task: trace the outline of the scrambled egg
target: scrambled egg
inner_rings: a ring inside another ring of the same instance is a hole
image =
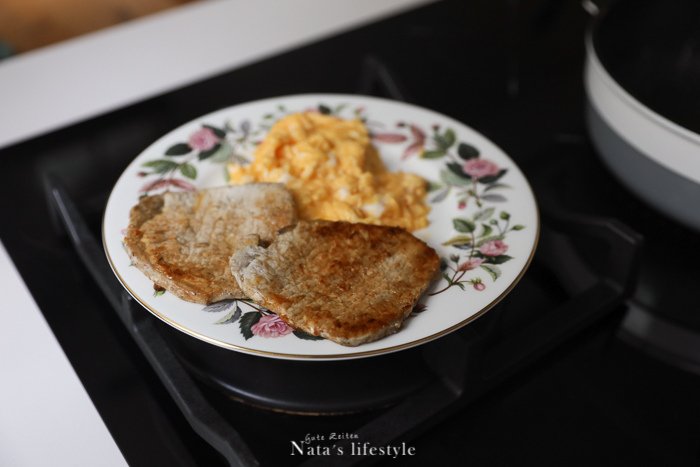
[[[246,166],[232,164],[228,167],[230,183],[267,182],[284,183],[294,196],[300,219],[318,219],[398,226],[413,231],[427,226],[426,183],[420,176],[406,173],[392,173],[387,170],[372,144],[366,127],[360,120],[346,120],[313,112],[289,114],[274,125],[265,139],[256,149],[253,162]]]

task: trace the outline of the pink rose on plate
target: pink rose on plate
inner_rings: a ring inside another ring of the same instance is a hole
[[[508,245],[500,240],[492,240],[482,245],[479,250],[483,255],[492,257],[497,256],[503,255],[508,249]]]
[[[467,174],[476,179],[482,178],[484,177],[497,175],[501,169],[496,164],[486,159],[473,158],[466,161],[463,166],[463,171]]]
[[[466,261],[460,265],[459,264],[458,271],[467,271],[472,270],[478,267],[482,264],[484,260],[480,258],[471,258]]]
[[[202,151],[206,151],[211,149],[219,143],[220,138],[209,128],[204,127],[191,134],[188,142],[190,147]]]
[[[256,324],[251,327],[252,334],[267,338],[274,337],[280,337],[288,334],[292,332],[292,328],[290,327],[276,315],[272,314],[268,315],[263,315]]]

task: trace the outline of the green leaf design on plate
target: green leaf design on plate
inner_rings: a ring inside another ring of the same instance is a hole
[[[208,312],[212,312],[214,313],[224,311],[230,308],[234,304],[235,300],[230,299],[227,299],[212,303],[204,307],[202,311]]]
[[[192,164],[186,163],[179,166],[179,169],[182,175],[190,179],[196,179],[197,175],[197,170]]]
[[[507,173],[508,169],[501,169],[496,175],[488,176],[483,177],[479,179],[479,182],[483,184],[489,184],[494,183],[504,176]]]
[[[463,142],[459,144],[457,152],[460,158],[466,160],[479,157],[480,153],[478,149],[471,145]]]
[[[444,185],[440,183],[436,182],[429,181],[427,182],[427,186],[426,188],[427,192],[432,192],[437,190],[441,188],[443,188]]]
[[[229,143],[225,140],[220,143],[219,149],[209,158],[210,162],[223,163],[228,162],[232,155],[233,149]],[[244,160],[238,160],[236,161],[243,164],[247,164],[249,161],[241,156],[238,156],[238,158],[242,158]]]
[[[329,115],[332,114],[332,109],[326,105],[322,104],[319,104],[318,108],[319,112],[325,115]]]
[[[424,159],[435,159],[440,158],[446,156],[446,152],[443,150],[438,150],[440,149],[436,150],[426,150],[422,152],[420,157]]]
[[[494,214],[495,210],[495,208],[491,207],[484,209],[474,214],[473,219],[475,222],[484,221],[488,220]]]
[[[443,201],[448,195],[450,191],[450,187],[444,189],[434,197],[429,202],[436,203]]]
[[[462,177],[457,175],[449,170],[441,170],[440,175],[440,179],[446,184],[452,186],[467,186],[472,185],[471,179]]]
[[[457,235],[446,241],[441,244],[444,246],[470,246],[473,240],[471,236],[467,235]]]
[[[481,196],[481,200],[483,201],[498,202],[506,202],[507,198],[504,196],[500,194],[490,193],[488,193]]]
[[[492,278],[495,281],[500,277],[502,272],[501,271],[499,267],[494,264],[482,264],[480,267],[488,273]]]
[[[254,335],[251,328],[260,320],[262,314],[256,311],[247,312],[240,317],[239,327],[242,334],[246,340],[250,339]]]
[[[508,255],[501,255],[497,256],[489,257],[484,257],[484,263],[489,264],[501,264],[506,262],[512,259],[512,257]]]
[[[219,128],[212,125],[204,124],[203,127],[206,128],[210,129],[216,136],[220,138],[225,138],[226,134],[225,130]]]
[[[205,160],[211,157],[221,148],[221,144],[216,144],[215,146],[210,149],[205,151],[201,151],[198,156],[199,161],[200,160]]]
[[[222,318],[213,324],[229,324],[234,323],[240,319],[242,311],[240,307],[236,303],[235,309],[228,313]],[[252,330],[251,333],[252,335]]]
[[[512,226],[512,230],[517,231],[519,231],[525,229],[525,226],[520,224],[519,224]]]
[[[447,168],[454,174],[459,177],[464,179],[471,180],[471,176],[470,176],[464,172],[461,164],[453,162],[446,164]]]
[[[311,341],[319,340],[323,340],[324,338],[320,336],[315,336],[307,333],[301,330],[293,330],[293,333],[297,338],[305,340],[313,340]]]
[[[168,172],[177,168],[179,164],[173,161],[165,159],[158,159],[156,160],[149,161],[143,164],[143,168],[144,167],[152,168],[155,172],[159,174],[163,174]]]
[[[482,231],[481,235],[482,237],[486,237],[490,235],[492,233],[493,229],[490,225],[486,224],[482,224],[483,231]]]
[[[476,227],[475,223],[470,220],[466,219],[455,218],[453,221],[453,225],[455,229],[459,232],[466,233],[473,233]]]
[[[502,183],[491,183],[486,186],[483,191],[485,193],[492,190],[496,189],[505,188],[511,188],[510,185]]]
[[[168,148],[165,153],[166,156],[177,156],[184,155],[190,153],[193,149],[186,143],[177,143]]]
[[[448,150],[456,141],[456,137],[454,132],[452,129],[448,129],[442,134],[438,134],[440,133],[434,135],[433,139],[437,147],[444,152]]]

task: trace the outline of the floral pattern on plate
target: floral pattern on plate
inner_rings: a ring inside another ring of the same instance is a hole
[[[414,310],[404,329],[397,334],[352,350],[323,339],[293,330],[272,312],[247,300],[228,300],[207,306],[173,303],[174,297],[156,290],[149,299],[134,292],[127,282],[141,283],[145,279],[131,278],[126,282],[114,262],[107,239],[105,246],[113,268],[126,287],[147,309],[181,330],[216,344],[241,351],[285,358],[348,358],[379,353],[417,344],[459,327],[485,311],[514,284],[524,271],[532,255],[539,230],[536,206],[527,182],[512,161],[495,146],[473,130],[440,114],[404,104],[369,97],[333,95],[303,95],[255,102],[222,110],[195,120],[163,137],[138,157],[117,184],[110,201],[118,192],[135,200],[139,197],[168,190],[191,190],[227,182],[226,163],[249,163],[256,146],[277,119],[294,111],[314,111],[346,118],[359,118],[366,124],[383,160],[392,171],[403,170],[418,173],[427,180],[431,219],[429,228],[413,233],[437,250],[441,258],[440,274]],[[192,306],[198,307],[203,316],[214,316],[214,320],[192,317]],[[272,345],[273,341],[285,342],[286,347]],[[109,204],[105,219],[105,228],[111,212]],[[234,334],[215,329],[237,329]],[[300,343],[290,344],[289,337]]]
[[[480,150],[468,142],[458,142],[453,128],[441,129],[440,124],[433,124],[431,138],[418,124],[399,122],[395,126],[406,131],[385,132],[371,130],[387,126],[370,118],[363,107],[354,108],[351,115],[345,115],[343,111],[351,107],[345,102],[332,108],[322,102],[305,110],[347,118],[359,118],[369,127],[373,142],[381,144],[404,144],[401,160],[416,156],[425,159],[438,160],[445,166],[440,172],[440,182],[429,181],[429,190],[438,193],[428,200],[432,204],[444,201],[452,191],[456,192],[459,209],[465,209],[471,200],[480,208],[491,203],[507,201],[504,195],[493,193],[509,186],[499,182],[508,171],[488,159],[480,158]],[[196,163],[203,161],[224,164],[230,162],[249,163],[258,138],[280,117],[290,112],[282,105],[276,105],[276,112],[267,112],[253,130],[250,120],[244,120],[237,127],[230,121],[221,126],[206,123],[189,135],[187,142],[177,142],[170,146],[161,158],[144,162],[138,176],[153,178],[140,189],[142,196],[161,189],[196,190],[195,186],[177,175],[193,180],[197,178]],[[495,207],[488,207],[480,210],[470,217],[454,218],[453,225],[459,234],[441,243],[467,253],[456,252],[441,260],[441,276],[446,285],[428,295],[436,295],[456,286],[463,290],[468,283],[477,291],[484,291],[487,287],[481,276],[467,273],[480,268],[495,282],[502,274],[499,266],[513,257],[505,254],[508,249],[505,238],[508,233],[524,229],[522,224],[510,226],[510,214],[504,210],[494,219]],[[256,336],[267,338],[283,337],[290,333],[302,339],[318,340],[323,339],[292,329],[271,311],[260,307],[247,300],[227,301],[205,307],[204,311],[223,311],[235,305],[235,309],[215,324],[232,324],[238,322],[240,331],[246,340]],[[238,302],[251,310],[243,314]],[[419,311],[425,311],[428,306],[422,306]]]

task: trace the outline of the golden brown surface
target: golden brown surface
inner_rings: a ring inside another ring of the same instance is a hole
[[[371,141],[365,125],[359,120],[345,120],[313,111],[288,115],[275,123],[264,140],[256,149],[253,162],[248,167],[232,163],[229,167],[230,182],[236,184],[259,181],[284,183],[294,195],[300,218],[305,220],[320,219],[398,226],[413,231],[427,226],[426,182],[419,176],[407,173],[392,173],[386,169]]]
[[[434,250],[401,228],[342,222],[312,221],[300,221],[295,227],[280,234],[268,248],[253,246],[241,250],[231,258],[231,269],[245,293],[258,303],[275,312],[290,325],[313,335],[321,336],[341,344],[353,346],[372,341],[397,331],[431,281],[439,266],[439,258]]]
[[[252,184],[243,186],[230,186],[192,192],[167,193],[144,198],[132,209],[129,227],[124,242],[133,264],[156,284],[185,300],[205,304],[229,298],[244,298],[245,296],[231,274],[228,265],[231,255],[247,245],[256,244],[260,240],[268,242],[273,240],[278,230],[296,221],[295,209],[290,193],[280,184]]]

